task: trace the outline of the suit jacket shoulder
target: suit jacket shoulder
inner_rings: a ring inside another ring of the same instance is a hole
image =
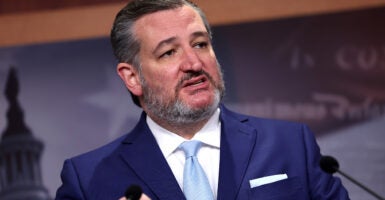
[[[320,151],[313,134],[307,126],[301,123],[280,120],[260,118],[236,113],[229,110],[222,106],[221,109],[221,120],[223,120],[221,142],[221,161],[220,178],[224,177],[224,174],[236,174],[233,180],[223,180],[233,183],[232,187],[239,188],[231,194],[223,188],[227,187],[220,182],[219,193],[221,199],[227,199],[221,195],[228,192],[227,196],[235,195],[236,197],[230,199],[283,199],[287,200],[292,199],[300,200],[313,199],[348,199],[348,196],[339,179],[332,176],[322,171],[319,166],[319,160],[321,156]],[[271,177],[277,175],[287,175],[286,179],[259,186],[253,186],[250,181],[262,179],[266,177]]]
[[[57,190],[56,199],[65,199],[80,200],[86,199],[93,200],[118,199],[123,196],[126,189],[131,185],[140,185],[145,193],[153,199],[184,199],[184,196],[154,137],[146,124],[146,115],[143,113],[138,123],[132,131],[125,136],[123,136],[108,144],[97,149],[70,159],[66,160],[64,164],[61,176],[62,180],[62,186]]]

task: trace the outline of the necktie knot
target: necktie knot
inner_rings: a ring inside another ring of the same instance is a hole
[[[192,141],[187,141],[183,142],[180,146],[180,148],[184,151],[186,159],[190,157],[196,156],[197,152],[201,146],[203,144],[199,141],[195,140],[190,140]]]

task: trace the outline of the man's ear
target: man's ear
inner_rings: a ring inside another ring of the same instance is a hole
[[[141,96],[142,94],[142,89],[138,72],[137,71],[131,64],[125,63],[119,63],[117,66],[117,72],[120,77],[123,81],[130,92],[134,94],[136,96]]]

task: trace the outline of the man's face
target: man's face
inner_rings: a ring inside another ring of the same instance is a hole
[[[215,56],[208,33],[200,16],[194,9],[188,6],[184,6],[176,9],[161,11],[144,16],[135,22],[134,32],[141,45],[139,54],[142,71],[141,72],[141,79],[144,103],[143,107],[148,114],[158,118],[176,122],[187,122],[197,120],[202,117],[209,117],[217,107],[224,90],[224,86],[220,69]]]

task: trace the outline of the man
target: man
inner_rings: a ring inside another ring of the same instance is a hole
[[[111,39],[115,53],[119,61],[117,72],[130,92],[134,101],[144,111],[136,127],[128,134],[98,149],[65,161],[61,177],[63,182],[62,186],[58,189],[56,199],[120,199],[129,185],[139,185],[145,194],[152,199],[189,199],[185,180],[192,178],[185,174],[187,160],[182,146],[190,140],[200,141],[201,146],[197,152],[199,163],[204,172],[210,197],[201,199],[293,199],[297,200],[318,199],[348,199],[347,193],[339,180],[321,171],[318,165],[320,157],[319,149],[312,134],[304,125],[294,123],[256,118],[235,113],[225,108],[220,102],[225,90],[220,67],[211,44],[211,31],[203,12],[193,4],[184,0],[134,0],[121,10],[116,17],[111,34]],[[202,189],[197,189],[196,193],[200,193]]]

